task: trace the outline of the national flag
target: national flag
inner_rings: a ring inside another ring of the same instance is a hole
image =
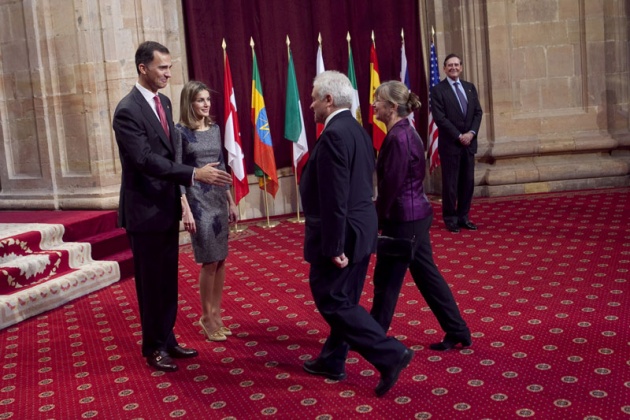
[[[373,146],[375,150],[379,151],[386,135],[386,125],[374,117],[374,113],[373,106],[370,106],[369,113],[369,122],[372,126]],[[374,104],[374,96],[376,88],[380,85],[380,80],[377,57],[374,42],[372,42],[370,53],[370,104]]]
[[[265,190],[275,198],[279,186],[271,135],[267,115],[259,72],[257,64],[256,55],[252,47],[253,61],[252,88],[252,100],[251,115],[254,128],[254,162],[256,166],[255,173],[259,178],[259,185],[261,189]]]
[[[230,67],[227,52],[224,55],[224,105],[225,125],[224,146],[228,154],[228,164],[231,168],[234,192],[234,200],[236,204],[249,193],[249,188],[245,166],[239,123]]]
[[[405,43],[403,38],[401,50],[401,64],[400,81],[406,85],[408,89],[411,89],[410,84],[409,77],[408,66],[405,49]],[[411,111],[407,118],[408,118],[412,126],[414,126],[414,113]]]
[[[320,75],[319,74],[324,72],[325,68],[323,59],[322,46],[320,41],[318,48],[316,60],[316,75]],[[324,124],[322,123],[316,123],[316,138],[320,138],[319,137],[324,128]]]
[[[430,89],[440,82],[436,50],[433,41],[430,46],[430,66],[429,101],[429,113],[428,117],[429,133],[429,142],[427,152],[429,163],[429,170],[431,174],[440,164],[440,159],[438,151],[438,141],[439,139],[438,128],[434,121],[432,114]]]
[[[354,92],[351,110],[352,113],[359,123],[362,124],[362,120],[361,113],[358,90],[357,86],[352,49],[348,39],[348,77],[353,87]]]
[[[285,113],[285,138],[293,142],[293,164],[298,183],[299,182],[303,168],[309,156],[301,103],[298,88],[292,54],[289,48],[289,58],[287,78],[286,108]]]

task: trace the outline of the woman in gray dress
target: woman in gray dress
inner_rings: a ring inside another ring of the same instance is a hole
[[[238,220],[238,212],[228,187],[219,187],[196,182],[191,187],[182,187],[182,217],[185,229],[190,232],[195,260],[201,264],[199,280],[202,314],[199,323],[209,341],[225,341],[227,336],[232,335],[231,330],[223,324],[221,314],[222,293],[225,279],[225,261],[228,251],[228,242],[229,224]],[[222,150],[222,143],[219,128],[210,115],[210,90],[206,85],[198,81],[188,81],[181,92],[180,111],[180,121],[176,126],[181,134],[176,141],[176,162],[200,167],[209,163],[222,170],[226,170]]]

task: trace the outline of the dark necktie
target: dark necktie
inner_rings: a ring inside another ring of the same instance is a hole
[[[158,95],[157,94],[154,98],[156,104],[156,108],[159,118],[161,124],[168,138],[169,137],[170,138],[169,128],[165,112]]]
[[[459,100],[461,106],[462,112],[464,116],[467,114],[467,100],[463,93],[462,92],[459,87],[459,82],[454,82],[453,84]]]

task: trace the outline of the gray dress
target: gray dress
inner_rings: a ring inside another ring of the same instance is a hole
[[[197,263],[209,263],[223,260],[227,257],[228,249],[228,204],[226,194],[227,187],[220,187],[199,182],[195,182],[193,186],[182,188],[185,193],[196,224],[196,233],[191,235],[194,256]],[[197,167],[202,167],[208,163],[221,162],[216,168],[226,171],[222,150],[222,145],[219,127],[214,123],[207,131],[192,131],[178,124],[177,127],[182,136],[176,136],[176,161],[185,164]]]

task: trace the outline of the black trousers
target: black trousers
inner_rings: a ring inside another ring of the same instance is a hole
[[[133,256],[136,288],[142,329],[142,354],[145,358],[157,350],[166,350],[177,345],[173,330],[175,323],[177,311],[178,291],[178,245],[179,228],[178,223],[165,232],[135,233],[127,232]]]
[[[418,289],[438,321],[443,331],[450,336],[457,337],[470,337],[470,331],[462,317],[451,290],[436,266],[433,257],[429,231],[433,218],[432,214],[423,219],[410,222],[391,222],[382,227],[382,233],[387,236],[412,238],[415,234],[415,248],[414,257],[410,263],[394,258],[378,255],[376,262],[373,279],[374,287],[374,296],[371,314],[386,332],[389,328],[396,306],[404,278],[408,268]]]
[[[465,222],[469,220],[469,213],[474,192],[474,177],[475,155],[466,148],[462,148],[458,155],[440,155],[442,170],[442,212],[444,223],[452,223]]]
[[[381,372],[389,368],[400,360],[406,347],[394,338],[386,336],[385,332],[382,328],[359,303],[364,284],[370,257],[368,256],[361,261],[350,263],[347,267],[340,269],[327,259],[320,263],[311,265],[309,276],[311,290],[317,308],[330,327],[330,334],[325,343],[319,357],[332,370],[339,372],[344,371],[345,361],[349,349],[356,351]]]

